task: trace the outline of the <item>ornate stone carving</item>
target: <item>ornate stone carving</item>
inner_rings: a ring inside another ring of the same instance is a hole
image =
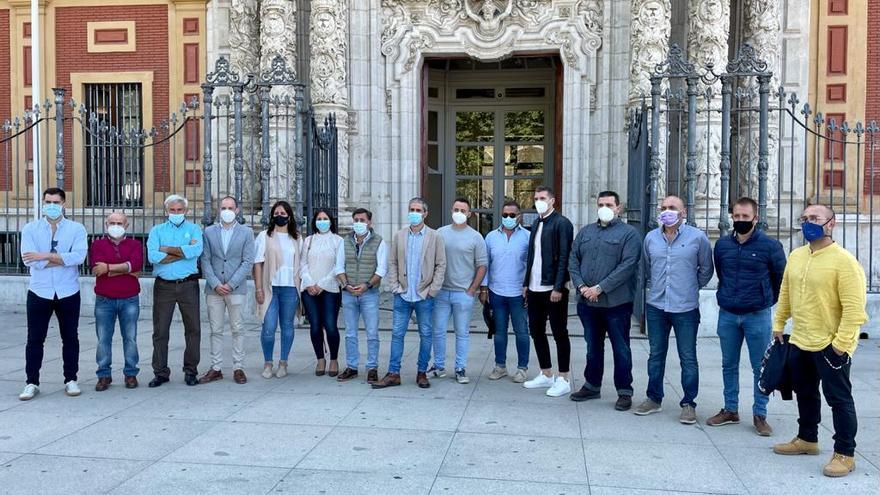
[[[604,30],[604,0],[580,0],[576,7],[577,14],[582,20],[587,29],[596,33],[601,36]]]
[[[258,0],[232,0],[230,4],[229,17],[229,42],[231,49],[230,62],[233,70],[243,74],[257,70],[260,58],[260,48],[259,44],[260,34],[260,24]]]
[[[650,77],[653,73],[655,68],[666,59],[671,28],[670,22],[671,10],[670,0],[631,0],[632,23],[631,28],[631,53],[629,98],[630,104],[640,101],[642,97],[650,95]]]
[[[265,70],[271,67],[272,61],[276,56],[281,56],[291,69],[295,71],[296,49],[296,13],[295,2],[288,0],[261,0],[260,7],[260,14],[261,18],[259,38],[260,44],[260,68]]]

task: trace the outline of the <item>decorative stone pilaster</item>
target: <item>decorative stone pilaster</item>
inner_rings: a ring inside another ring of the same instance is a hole
[[[229,10],[229,43],[231,50],[230,57],[231,69],[245,75],[250,72],[256,72],[259,66],[260,56],[260,8],[258,0],[231,0]]]
[[[729,2],[724,0],[688,0],[688,57],[698,69],[703,69],[711,66],[716,73],[723,71],[727,64],[728,38],[730,19]],[[696,187],[696,198],[720,199],[721,121],[720,115],[721,103],[721,86],[720,79],[707,86],[702,80],[697,83],[700,93],[699,105],[700,112],[697,117],[696,148],[697,152]]]
[[[309,38],[311,62],[309,80],[311,92],[311,100],[319,125],[331,111],[336,114],[338,154],[338,193],[341,206],[349,197],[349,142],[348,135],[351,124],[349,116],[348,59],[349,48],[348,33],[348,11],[347,0],[313,0],[311,8],[311,17]]]

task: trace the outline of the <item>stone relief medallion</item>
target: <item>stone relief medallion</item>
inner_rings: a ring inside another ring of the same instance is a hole
[[[315,16],[315,29],[317,34],[322,37],[327,37],[333,34],[337,28],[336,20],[332,13],[328,11],[320,11]]]

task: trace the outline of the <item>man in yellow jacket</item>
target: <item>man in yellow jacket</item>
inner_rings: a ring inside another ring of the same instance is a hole
[[[787,320],[792,318],[791,345],[789,359],[799,412],[799,433],[791,442],[774,445],[773,452],[784,455],[819,454],[818,433],[821,406],[819,384],[832,411],[834,430],[834,454],[822,472],[827,476],[840,477],[848,475],[855,467],[854,456],[857,419],[850,378],[851,358],[857,347],[860,326],[866,322],[866,277],[863,269],[855,257],[831,239],[836,217],[834,211],[826,206],[817,204],[806,207],[800,219],[804,238],[809,244],[791,252],[784,274],[773,327],[774,337],[780,340]]]

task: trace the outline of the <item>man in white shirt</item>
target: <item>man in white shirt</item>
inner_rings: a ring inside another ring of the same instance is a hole
[[[21,230],[21,259],[30,271],[29,290],[27,296],[27,318],[28,332],[26,350],[26,386],[19,396],[20,400],[30,400],[39,392],[40,376],[45,341],[52,313],[56,315],[62,341],[62,354],[65,391],[68,396],[78,396],[81,392],[77,380],[79,354],[78,323],[80,308],[80,290],[78,280],[78,268],[85,260],[88,250],[86,230],[82,224],[64,218],[63,210],[67,195],[61,188],[48,188],[43,192],[42,218],[30,222]]]

